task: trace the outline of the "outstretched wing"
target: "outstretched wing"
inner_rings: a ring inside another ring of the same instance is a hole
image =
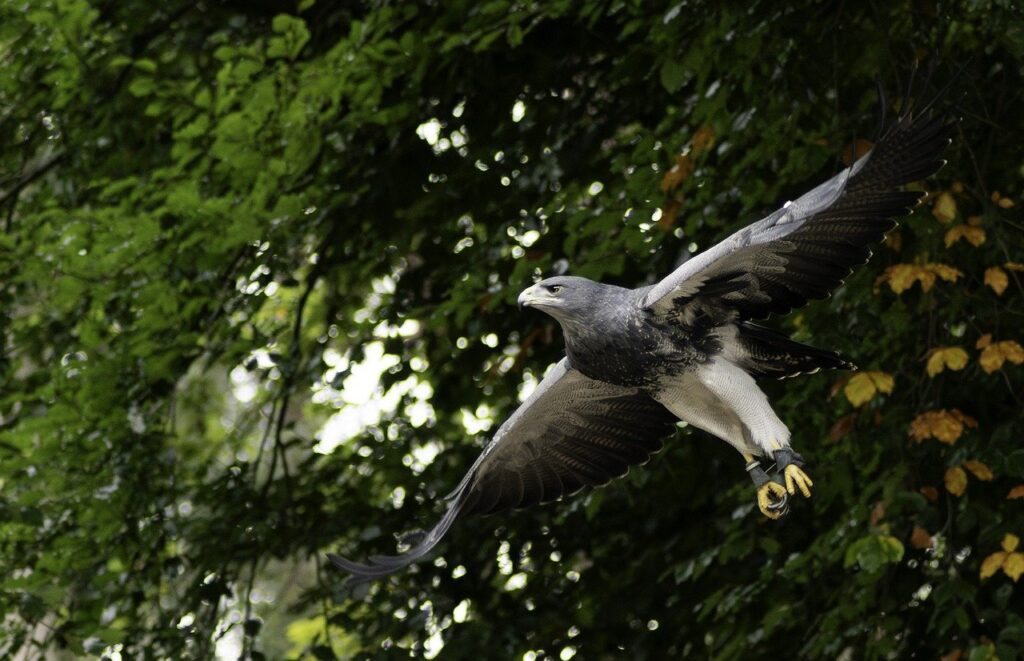
[[[805,304],[808,300],[824,298],[871,255],[868,245],[877,242],[895,225],[894,218],[906,215],[922,196],[920,192],[899,190],[902,185],[928,177],[942,167],[941,153],[948,144],[952,125],[936,114],[916,118],[906,114],[890,127],[869,153],[826,182],[691,259],[645,293],[642,305],[660,314],[684,314],[691,302],[717,303],[737,311],[740,319],[759,319],[774,313],[784,313]]]
[[[662,447],[662,439],[673,432],[676,418],[658,403],[636,389],[617,386],[590,379],[568,365],[564,358],[545,377],[534,392],[499,429],[451,496],[449,507],[440,521],[420,542],[406,553],[395,556],[373,556],[367,565],[329,554],[333,564],[352,574],[356,582],[378,578],[402,569],[429,553],[460,515],[489,514],[512,508],[523,508],[573,494],[585,486],[603,485],[627,472],[630,466],[644,462]]]

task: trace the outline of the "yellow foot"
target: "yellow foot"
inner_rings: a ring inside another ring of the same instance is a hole
[[[762,485],[757,490],[757,498],[758,506],[762,514],[770,519],[777,520],[787,511],[787,500],[786,489],[782,485],[772,481],[768,481]]]
[[[809,498],[811,495],[811,489],[813,482],[803,470],[794,464],[789,464],[784,471],[784,475],[786,486],[786,490],[791,495],[795,495],[798,488],[803,496]]]

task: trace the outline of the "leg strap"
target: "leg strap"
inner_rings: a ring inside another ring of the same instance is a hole
[[[779,450],[774,451],[773,454],[777,467],[780,472],[784,472],[787,466],[791,465],[795,465],[799,468],[803,468],[805,464],[803,457],[790,448],[786,447]]]
[[[769,477],[756,459],[747,464],[746,469],[755,487],[759,488],[764,484],[771,480]]]

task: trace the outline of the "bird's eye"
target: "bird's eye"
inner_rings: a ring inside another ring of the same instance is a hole
[[[546,287],[550,293],[556,293],[562,289],[562,285],[550,285]]]

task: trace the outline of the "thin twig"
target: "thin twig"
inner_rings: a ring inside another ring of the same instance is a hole
[[[17,197],[23,188],[43,175],[65,158],[66,153],[62,150],[52,153],[44,158],[42,162],[27,170],[22,173],[15,184],[10,188],[4,191],[0,191],[0,205],[6,203],[9,199]]]

